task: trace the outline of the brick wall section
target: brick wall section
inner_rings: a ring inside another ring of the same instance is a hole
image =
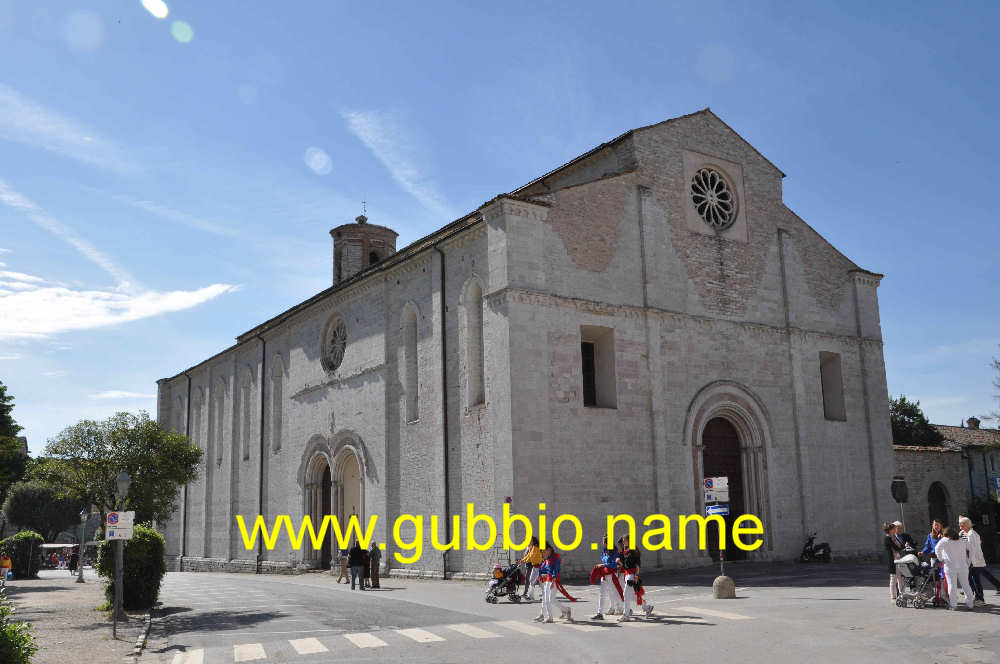
[[[921,546],[930,528],[930,519],[928,494],[931,484],[939,482],[945,487],[948,499],[948,513],[951,523],[946,525],[957,526],[957,516],[966,510],[968,497],[967,492],[968,481],[965,464],[960,451],[939,447],[901,446],[896,444],[893,449],[897,473],[905,478],[908,488],[908,502],[903,506],[904,522],[906,529]],[[898,506],[882,518],[891,522],[899,518]]]

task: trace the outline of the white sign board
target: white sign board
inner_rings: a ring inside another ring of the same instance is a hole
[[[725,489],[705,490],[705,502],[729,502],[729,493],[728,488]]]
[[[711,490],[728,489],[728,476],[722,476],[720,477],[706,477],[704,481],[704,487],[706,491]]]
[[[107,534],[106,538],[109,540],[129,540],[133,538],[134,534],[133,528],[109,527],[107,530]]]
[[[106,517],[106,524],[108,528],[123,528],[132,529],[134,526],[135,511],[124,511],[122,512],[109,512]]]

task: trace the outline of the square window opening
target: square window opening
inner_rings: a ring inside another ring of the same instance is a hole
[[[582,393],[584,407],[617,408],[617,392],[614,329],[596,326],[581,326],[581,366],[583,386]]]
[[[824,415],[825,419],[835,421],[846,421],[846,409],[845,405],[841,358],[840,354],[820,351],[819,355]]]

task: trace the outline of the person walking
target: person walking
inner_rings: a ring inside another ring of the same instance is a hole
[[[935,548],[935,555],[942,563],[948,584],[949,604],[949,610],[956,610],[959,585],[966,595],[966,607],[972,609],[974,605],[974,595],[969,584],[969,568],[970,548],[967,540],[960,539],[958,531],[951,527],[946,527],[943,532],[943,536]]]
[[[361,591],[365,590],[364,583],[364,560],[365,552],[356,540],[348,553],[348,566],[350,567],[351,589],[356,590],[356,582]]]
[[[528,550],[523,558],[519,560],[519,563],[525,563],[526,567],[525,571],[526,585],[522,597],[529,600],[533,601],[534,597],[533,592],[536,584],[539,578],[539,568],[542,562],[543,558],[542,552],[539,548],[539,542],[537,537],[532,536]]]
[[[71,574],[75,574],[78,568],[80,555],[79,554],[78,548],[74,547],[71,552],[68,565],[68,568]]]
[[[0,554],[0,588],[5,587],[8,575],[12,568],[12,561],[10,557],[5,554]]]
[[[969,579],[974,595],[974,603],[978,606],[985,606],[984,593],[981,575],[989,578],[1000,595],[1000,582],[988,571],[982,549],[980,535],[973,529],[973,525],[969,517],[959,516],[959,527],[962,532],[960,537],[968,542],[970,551],[970,558]]]
[[[620,559],[620,555],[614,544],[613,540],[609,539],[606,548],[601,557],[603,563],[595,568],[596,576],[600,576],[600,588],[598,600],[597,613],[590,618],[593,620],[603,620],[604,614],[613,614],[620,598],[621,589],[617,579],[617,573]]]
[[[338,555],[340,567],[340,572],[337,581],[338,585],[342,579],[345,583],[349,581],[348,562],[348,548],[343,548],[339,550]]]
[[[548,543],[545,548],[541,551],[543,559],[539,567],[539,581],[542,587],[541,610],[539,616],[535,618],[536,622],[554,623],[553,614],[554,594],[561,567],[561,558]],[[560,607],[561,617],[572,623],[570,611]]]
[[[378,546],[377,542],[373,540],[368,552],[370,564],[370,576],[371,582],[370,587],[375,589],[380,588],[380,572],[381,550]]]
[[[647,617],[651,614],[654,607],[648,603],[643,603],[643,593],[640,576],[640,553],[638,549],[631,549],[629,537],[623,537],[620,568],[624,576],[625,584],[623,588],[624,602],[624,608],[618,622],[628,622],[632,616],[632,606],[642,607],[643,612]]]

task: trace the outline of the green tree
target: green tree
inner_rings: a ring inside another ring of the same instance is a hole
[[[920,407],[919,401],[910,402],[903,394],[896,398],[890,398],[889,405],[893,439],[894,444],[907,445],[939,445],[945,440],[940,432],[930,424]]]
[[[117,509],[136,510],[136,522],[167,520],[177,508],[177,499],[180,488],[195,479],[202,454],[199,448],[189,443],[187,437],[163,429],[143,411],[137,414],[119,413],[103,421],[84,420],[65,429],[45,446],[45,459],[31,467],[31,475],[69,496],[96,507],[103,519],[107,512]],[[128,472],[132,481],[127,500],[122,507],[115,504],[116,477],[122,471]]]
[[[166,573],[165,550],[165,539],[148,524],[136,524],[133,539],[124,541],[123,586],[123,608],[128,609],[144,609],[152,607],[157,600],[162,580]],[[105,588],[105,592],[109,605],[114,603],[114,540],[104,540],[101,544],[98,552],[97,573],[109,580]]]
[[[23,429],[16,422],[11,414],[14,406],[14,398],[7,393],[7,387],[0,380],[0,437],[15,437]]]
[[[54,541],[61,532],[79,523],[79,512],[86,506],[76,499],[59,495],[52,487],[37,481],[18,482],[11,487],[2,508],[4,516],[9,523],[38,532],[48,541]]]
[[[0,506],[6,499],[6,495],[10,486],[24,478],[28,458],[23,454],[23,446],[16,436],[22,429],[13,418],[12,413],[14,402],[13,397],[7,393],[7,387],[0,380]],[[0,526],[0,538],[2,538],[7,525],[5,521]]]

